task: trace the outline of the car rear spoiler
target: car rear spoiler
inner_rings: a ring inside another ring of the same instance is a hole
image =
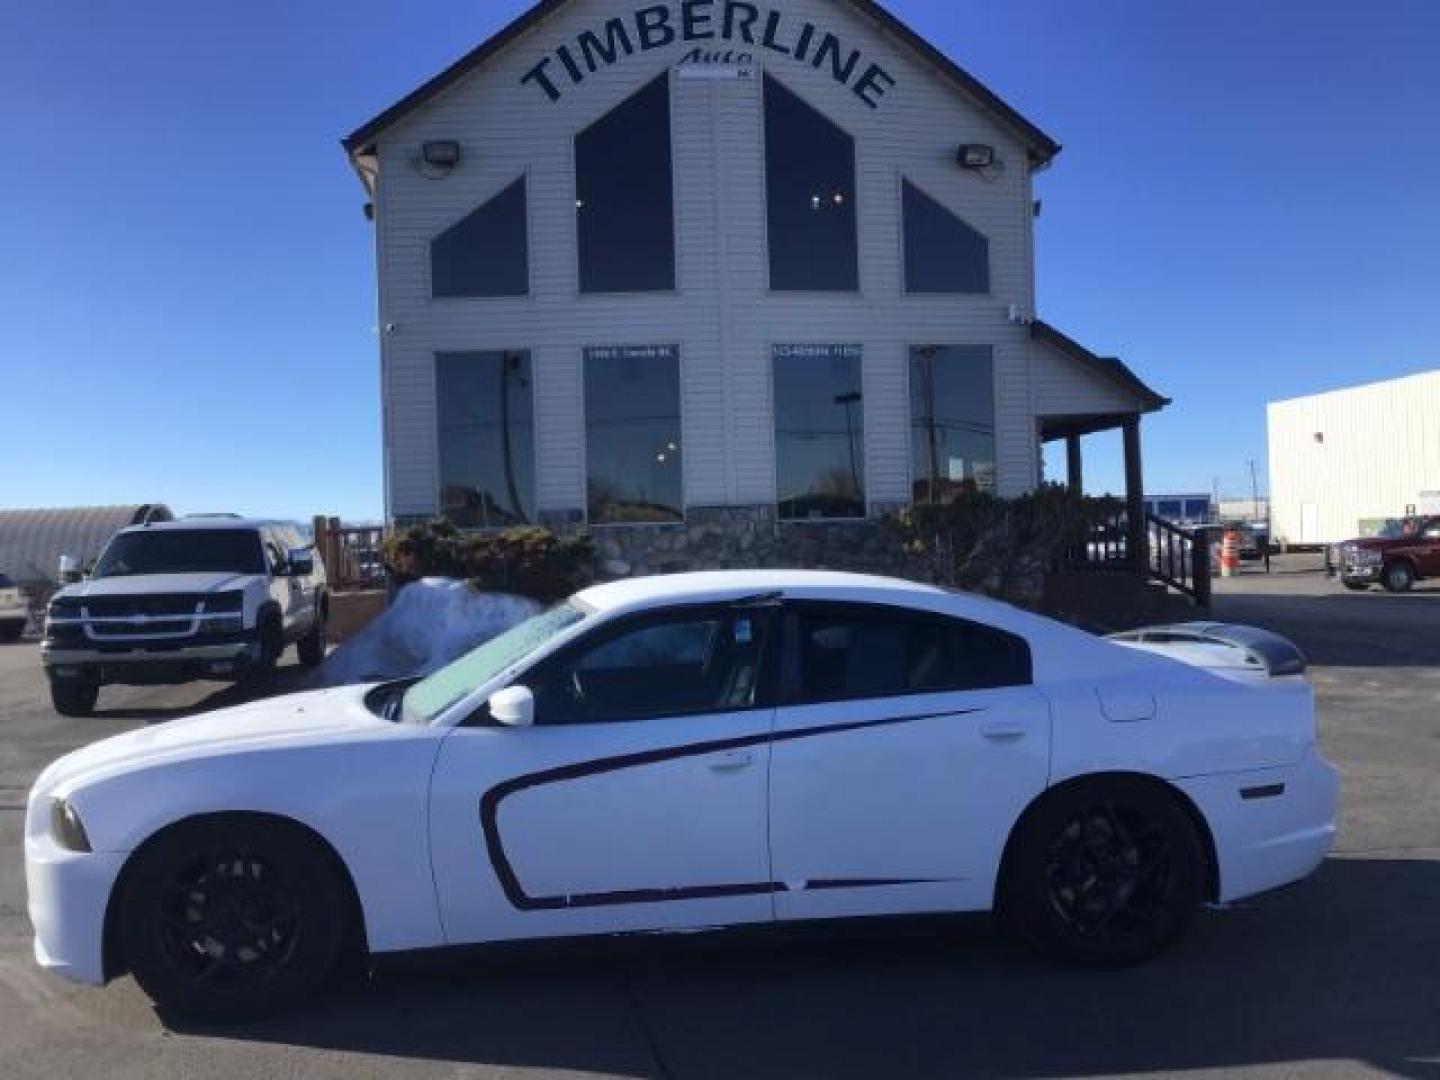
[[[1141,646],[1208,646],[1232,649],[1239,652],[1237,667],[1263,668],[1271,679],[1303,674],[1307,667],[1307,660],[1303,652],[1291,641],[1270,631],[1255,627],[1214,622],[1197,621],[1185,623],[1155,626],[1109,635],[1109,640]]]

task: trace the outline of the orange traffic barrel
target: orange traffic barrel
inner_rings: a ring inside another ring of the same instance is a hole
[[[1222,538],[1221,557],[1220,561],[1221,577],[1226,578],[1233,577],[1238,573],[1239,565],[1240,535],[1238,531],[1233,529],[1224,531]]]

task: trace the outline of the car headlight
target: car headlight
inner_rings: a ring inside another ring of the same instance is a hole
[[[76,810],[66,799],[57,798],[52,800],[51,811],[51,829],[54,839],[61,847],[73,852],[89,853],[92,849],[85,830]]]

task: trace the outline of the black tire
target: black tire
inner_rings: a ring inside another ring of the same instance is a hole
[[[1370,587],[1369,584],[1362,582],[1344,582],[1344,587],[1349,590],[1355,592],[1361,592],[1368,591]]]
[[[345,937],[347,910],[344,889],[328,851],[301,829],[250,815],[219,815],[167,830],[140,850],[127,870],[118,926],[124,960],[140,987],[164,1011],[201,1020],[233,1020],[257,1017],[290,1008],[313,995],[334,968]]]
[[[278,615],[271,612],[262,616],[260,626],[260,656],[246,669],[243,680],[246,687],[255,690],[264,690],[273,684],[279,659],[284,650],[283,626]]]
[[[1398,561],[1387,564],[1384,568],[1381,580],[1386,590],[1393,593],[1402,593],[1410,591],[1416,580],[1415,572],[1408,562]]]
[[[98,700],[100,687],[97,681],[82,679],[57,679],[50,682],[50,688],[52,704],[56,712],[65,717],[88,717],[93,713]]]
[[[1206,850],[1191,818],[1175,796],[1153,782],[1133,777],[1110,777],[1063,787],[1043,799],[1021,821],[1007,854],[1000,898],[1001,916],[1054,959],[1069,965],[1110,968],[1132,966],[1152,957],[1180,938],[1201,904],[1207,881]]]
[[[307,668],[315,668],[324,661],[326,653],[326,625],[328,613],[326,607],[322,604],[317,609],[316,620],[310,631],[297,643],[297,653],[300,663]]]

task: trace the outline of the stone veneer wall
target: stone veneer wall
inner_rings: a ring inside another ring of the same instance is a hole
[[[601,580],[709,569],[798,568],[845,570],[924,580],[930,576],[925,562],[908,554],[891,521],[904,507],[874,506],[870,520],[819,522],[780,522],[774,506],[689,508],[685,524],[663,525],[601,526],[590,529],[597,551],[597,577]],[[574,531],[575,526],[563,516],[550,517],[543,523],[558,532]]]

